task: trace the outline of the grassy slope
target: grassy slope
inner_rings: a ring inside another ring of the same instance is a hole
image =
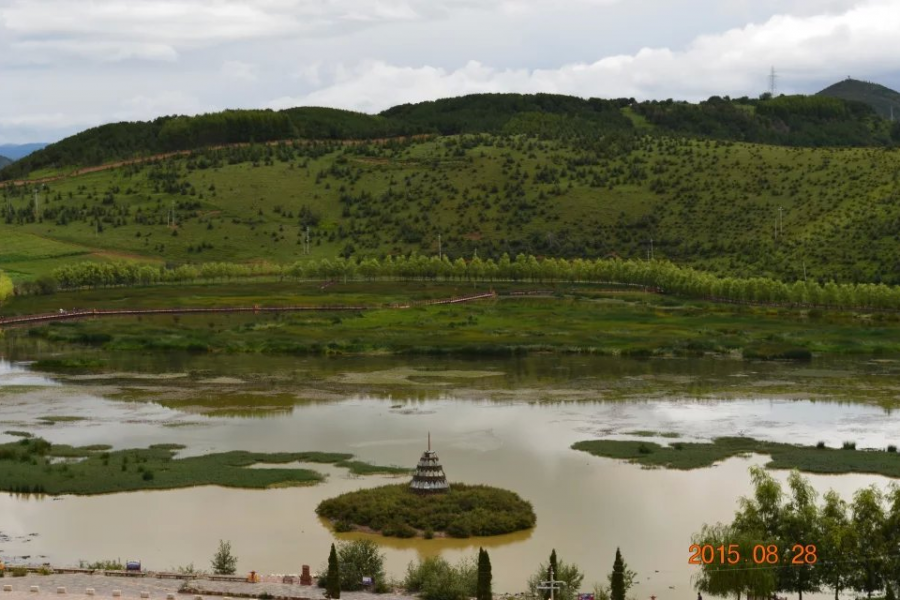
[[[252,315],[116,318],[60,323],[33,328],[29,333],[59,341],[99,345],[109,350],[185,350],[223,352],[327,353],[416,352],[499,353],[530,350],[575,351],[639,355],[658,354],[694,355],[706,352],[764,355],[800,347],[816,353],[900,353],[900,328],[894,315],[830,315],[809,319],[804,311],[754,309],[729,305],[718,305],[643,294],[604,294],[586,286],[559,286],[567,297],[547,299],[521,298],[399,310],[373,310],[358,314],[304,313],[279,316]],[[50,297],[16,297],[3,310],[4,314],[50,311],[63,307],[117,307],[200,306],[353,303],[372,305],[408,299],[451,296],[473,291],[471,285],[390,282],[338,284],[323,292],[314,284],[262,282],[254,284],[171,286],[61,293]],[[8,330],[7,336],[24,335],[28,329]],[[500,292],[516,287],[508,283],[494,286]]]
[[[411,251],[436,253],[438,232],[442,234],[443,250],[452,256],[528,252],[540,255],[644,256],[653,236],[655,255],[730,274],[770,274],[790,279],[807,274],[814,277],[896,282],[900,251],[895,235],[900,218],[900,152],[881,149],[803,149],[708,142],[648,141],[618,158],[603,159],[557,142],[515,141],[509,144],[467,142],[466,150],[456,150],[457,138],[438,138],[395,150],[372,148],[341,149],[319,157],[224,164],[219,168],[189,170],[187,159],[171,160],[180,184],[189,184],[187,195],[153,191],[154,166],[95,173],[51,184],[42,203],[53,212],[43,223],[0,224],[0,239],[13,245],[0,245],[0,265],[18,280],[32,278],[59,264],[65,255],[101,257],[114,253],[164,261],[259,260],[292,261],[301,258],[299,210],[305,205],[322,219],[312,230],[312,256],[329,258],[346,249],[358,256]],[[30,192],[5,190],[0,201],[25,215],[32,203]],[[177,210],[178,237],[167,226],[167,210],[181,202],[198,204]],[[92,217],[77,216],[83,209],[109,211],[100,234]],[[69,207],[69,224],[56,225],[59,209]],[[777,239],[778,207],[784,207],[783,235]],[[339,200],[345,194],[358,198],[350,207]],[[62,243],[48,247],[28,235]],[[114,188],[112,203],[103,204],[103,196]],[[555,171],[536,182],[538,171]],[[134,222],[139,210],[144,223]]]
[[[263,454],[237,451],[178,459],[173,456],[180,446],[162,444],[143,449],[112,451],[103,446],[77,448],[61,445],[50,445],[40,439],[34,438],[0,445],[0,490],[17,492],[38,490],[51,494],[96,494],[151,489],[168,489],[204,485],[247,488],[260,488],[315,484],[323,479],[322,475],[310,469],[255,469],[245,468],[256,463],[280,464],[298,461],[336,465],[360,474],[385,473],[407,473],[405,469],[377,466],[350,460],[351,454],[308,452]],[[79,462],[50,464],[50,457],[81,458]]]
[[[772,459],[767,467],[779,469],[798,469],[805,472],[833,474],[852,473],[872,473],[900,479],[900,454],[895,452],[847,450],[830,448],[820,448],[754,440],[750,438],[725,437],[716,439],[709,443],[675,443],[670,446],[663,446],[650,442],[603,440],[593,440],[574,443],[573,449],[584,451],[597,456],[626,460],[646,466],[679,469],[690,469],[708,467],[721,460],[742,454],[753,453],[770,455]]]

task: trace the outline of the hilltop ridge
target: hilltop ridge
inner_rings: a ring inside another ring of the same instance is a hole
[[[817,95],[837,98],[848,101],[861,102],[871,107],[881,118],[890,119],[893,113],[894,121],[900,121],[900,93],[892,89],[876,83],[847,78],[820,91]]]
[[[845,147],[888,146],[900,143],[900,129],[879,116],[867,103],[821,95],[751,99],[714,96],[697,104],[670,100],[637,102],[631,98],[610,99],[584,98],[553,94],[476,94],[396,106],[375,115],[324,107],[300,107],[281,110],[231,110],[194,116],[163,116],[151,121],[114,123],[94,127],[50,145],[26,157],[0,173],[0,179],[21,179],[35,172],[90,166],[174,151],[192,150],[236,143],[253,143],[297,140],[368,140],[422,134],[448,135],[467,134],[531,135],[542,139],[580,139],[595,142],[600,138],[617,147],[621,138],[652,132],[710,139],[751,142],[798,147],[840,146]]]

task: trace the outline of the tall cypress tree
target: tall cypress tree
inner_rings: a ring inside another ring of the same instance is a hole
[[[492,580],[491,565],[488,552],[480,547],[478,558],[477,585],[476,596],[476,600],[492,600]]]
[[[332,544],[328,560],[328,568],[326,578],[326,594],[328,598],[336,600],[340,598],[341,589],[340,588],[340,568],[337,553],[334,544]]]
[[[610,579],[610,596],[611,600],[625,600],[625,566],[619,548],[617,548],[613,569]]]
[[[549,560],[547,575],[547,580],[555,580],[559,577],[557,555],[554,547],[551,553]],[[549,600],[552,593],[548,590],[544,592],[544,599]],[[552,571],[552,577],[550,576]]]

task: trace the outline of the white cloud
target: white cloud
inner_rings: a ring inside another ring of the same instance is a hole
[[[119,121],[150,120],[160,116],[169,115],[194,115],[219,110],[216,106],[203,103],[195,97],[179,91],[164,91],[149,95],[137,95],[122,101],[120,106],[113,114],[114,120]]]
[[[336,68],[328,86],[297,97],[282,97],[269,104],[275,108],[299,105],[334,106],[375,112],[396,104],[478,92],[545,92],[585,96],[650,98],[671,97],[702,99],[714,94],[755,95],[763,90],[770,65],[777,67],[783,91],[802,88],[807,81],[837,79],[849,74],[862,78],[873,72],[900,69],[900,52],[896,52],[900,6],[896,0],[872,0],[843,12],[800,17],[785,15],[774,16],[762,24],[753,24],[719,34],[699,36],[683,50],[664,48],[645,48],[633,54],[609,56],[590,63],[574,63],[551,69],[497,69],[473,60],[454,70],[425,66],[401,66],[373,60]]]
[[[250,63],[239,61],[225,60],[222,65],[220,71],[225,77],[245,82],[252,82],[257,80],[256,69],[256,65]]]

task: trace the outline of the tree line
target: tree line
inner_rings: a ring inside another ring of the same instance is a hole
[[[832,490],[824,495],[824,503],[819,504],[817,494],[808,481],[795,471],[788,478],[787,492],[762,467],[751,467],[751,474],[754,490],[751,497],[743,498],[732,522],[704,526],[691,540],[700,548],[711,548],[699,553],[700,571],[693,582],[698,590],[719,596],[768,598],[777,592],[797,593],[801,600],[805,594],[831,590],[837,600],[842,592],[851,590],[871,598],[875,593],[884,592],[886,598],[893,599],[900,588],[900,486],[892,485],[886,494],[874,486],[858,490],[849,503]]]
[[[588,99],[555,94],[473,94],[465,96],[396,106],[374,115],[329,108],[300,107],[283,110],[231,110],[194,116],[162,116],[152,121],[114,123],[91,128],[47,147],[2,169],[0,180],[21,178],[38,169],[93,165],[176,150],[187,150],[218,144],[287,140],[300,137],[323,139],[372,139],[416,134],[521,133],[553,138],[574,137],[593,140],[616,134],[640,135],[630,119],[621,110],[628,107],[662,131],[709,138],[800,146],[878,146],[900,144],[900,129],[877,115],[871,107],[860,102],[817,96],[784,96],[761,99],[714,97],[697,104],[670,100],[637,102],[632,98]]]
[[[519,254],[514,259],[503,253],[499,260],[475,258],[469,259],[419,255],[364,259],[342,258],[300,261],[287,265],[268,263],[245,264],[216,262],[171,266],[121,262],[80,262],[60,267],[35,281],[21,284],[15,289],[18,294],[52,293],[57,290],[214,281],[269,277],[285,280],[383,281],[388,280],[455,281],[488,284],[495,282],[510,282],[548,284],[579,283],[621,284],[689,298],[738,303],[843,309],[900,310],[900,287],[866,283],[842,283],[799,280],[791,283],[761,277],[749,278],[721,277],[663,260],[538,258],[532,255]]]

